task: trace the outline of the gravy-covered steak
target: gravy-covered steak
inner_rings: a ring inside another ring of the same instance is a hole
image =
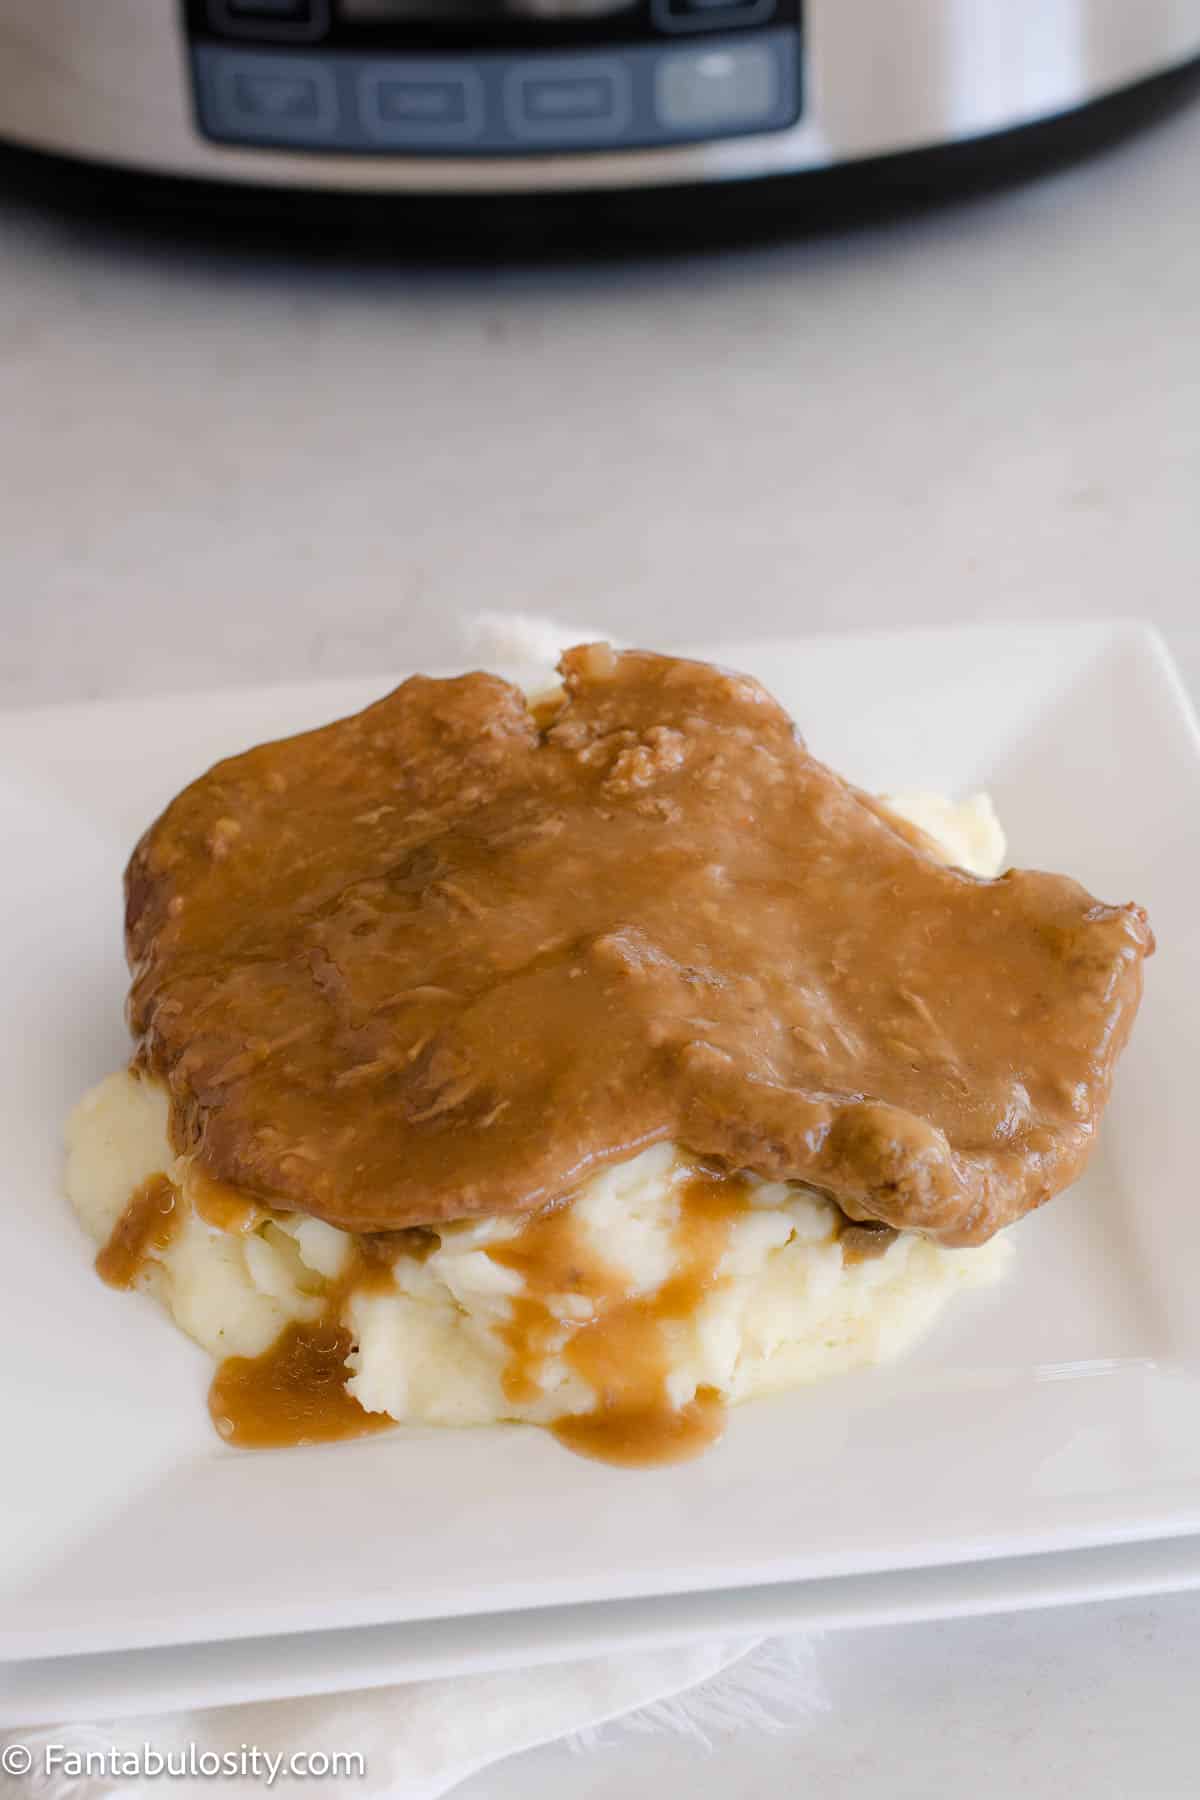
[[[914,1229],[954,1245],[976,1244],[1069,1184],[1085,1163],[1136,1008],[1153,935],[1138,907],[1102,905],[1064,876],[1014,871],[989,881],[952,868],[809,754],[783,711],[754,681],[698,663],[586,645],[563,658],[565,699],[549,716],[496,676],[411,680],[358,716],[224,761],[183,792],[140,841],[126,874],[131,1019],[143,1068],[167,1082],[175,1149],[193,1152],[205,1173],[267,1203],[361,1232],[529,1210],[573,1190],[590,1173],[668,1139],[726,1168],[814,1184],[854,1219]]]

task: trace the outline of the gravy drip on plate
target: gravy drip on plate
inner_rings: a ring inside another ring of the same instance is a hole
[[[674,1272],[648,1295],[633,1295],[584,1238],[569,1203],[534,1215],[512,1241],[491,1248],[491,1259],[521,1275],[526,1291],[512,1301],[512,1321],[500,1332],[508,1350],[503,1389],[512,1402],[525,1403],[541,1394],[539,1374],[546,1357],[556,1354],[587,1383],[596,1399],[591,1411],[561,1415],[551,1429],[570,1450],[610,1463],[641,1466],[684,1460],[700,1453],[721,1434],[725,1408],[716,1390],[701,1387],[693,1400],[681,1408],[672,1403],[668,1385],[672,1364],[672,1334],[685,1331],[717,1281],[733,1223],[748,1205],[748,1186],[742,1179],[701,1171],[680,1184]],[[593,1319],[579,1324],[559,1319],[550,1304],[557,1295],[584,1295],[593,1304]]]

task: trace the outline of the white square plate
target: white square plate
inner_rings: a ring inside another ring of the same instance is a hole
[[[15,1659],[418,1621],[895,1571],[1166,1537],[1200,1530],[1200,1317],[1194,1299],[1200,1256],[1188,1082],[1200,1003],[1200,736],[1159,639],[1138,625],[1012,628],[723,646],[702,653],[758,674],[793,711],[814,751],[869,788],[990,789],[1010,834],[1012,861],[1069,869],[1104,899],[1146,903],[1162,946],[1093,1167],[1074,1191],[1016,1229],[1017,1269],[1005,1285],[960,1299],[930,1339],[902,1364],[756,1403],[734,1414],[722,1445],[696,1463],[632,1473],[573,1458],[535,1429],[403,1430],[354,1443],[256,1455],[231,1451],[213,1435],[204,1402],[211,1364],[148,1301],[104,1289],[60,1191],[61,1123],[79,1092],[125,1057],[118,879],[135,835],[180,785],[221,754],[356,708],[387,684],[355,682],[37,712],[0,718],[0,809],[6,858],[0,889],[7,976],[0,1069],[7,1166],[1,1194],[7,1278],[0,1316],[0,1410],[6,1445],[0,1493],[0,1659]]]
[[[613,1601],[594,1601],[372,1626],[0,1663],[0,1729],[114,1718],[372,1688],[677,1646],[702,1640],[732,1642],[799,1633],[976,1616],[1200,1589],[1200,1535],[888,1571]]]

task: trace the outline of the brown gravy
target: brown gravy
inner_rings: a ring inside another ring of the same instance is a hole
[[[748,1202],[745,1182],[715,1173],[699,1173],[683,1184],[676,1233],[677,1273],[646,1298],[627,1297],[623,1281],[583,1239],[569,1201],[532,1216],[516,1239],[489,1250],[492,1260],[519,1273],[527,1291],[513,1301],[511,1321],[499,1331],[509,1353],[502,1384],[509,1401],[525,1404],[542,1392],[538,1376],[543,1359],[557,1350],[597,1395],[593,1411],[560,1417],[551,1428],[567,1449],[624,1467],[661,1464],[694,1457],[719,1437],[724,1423],[724,1405],[717,1391],[703,1387],[683,1409],[670,1403],[671,1329],[683,1329],[716,1280],[732,1224]],[[241,1448],[272,1448],[332,1441],[386,1430],[395,1422],[385,1415],[368,1413],[346,1390],[351,1334],[341,1321],[347,1298],[362,1287],[391,1285],[390,1263],[399,1249],[421,1257],[437,1242],[433,1234],[413,1232],[359,1238],[352,1267],[334,1284],[316,1321],[290,1324],[260,1356],[227,1358],[219,1367],[210,1389],[208,1409],[224,1440]],[[548,1302],[561,1293],[581,1294],[596,1303],[597,1318],[578,1327],[558,1320]]]
[[[357,1286],[385,1277],[399,1238],[453,1218],[529,1215],[517,1239],[489,1253],[526,1280],[504,1335],[509,1401],[530,1400],[545,1356],[559,1353],[596,1395],[595,1408],[553,1426],[569,1448],[619,1463],[691,1456],[720,1432],[720,1397],[705,1389],[683,1410],[669,1404],[671,1344],[713,1285],[745,1185],[720,1167],[813,1184],[854,1216],[841,1235],[848,1263],[879,1253],[905,1227],[952,1244],[979,1243],[1074,1180],[1089,1153],[1134,1016],[1153,935],[1140,908],[1103,905],[1066,877],[1017,871],[987,882],[946,867],[927,840],[815,761],[781,708],[752,680],[701,664],[590,645],[563,657],[564,698],[531,710],[520,691],[492,676],[412,680],[359,715],[220,763],[180,795],[137,845],[126,874],[130,1008],[139,1064],[169,1085],[172,1142],[212,1179],[195,1201],[202,1217],[229,1230],[253,1230],[265,1207],[300,1211],[366,1237],[314,1323],[290,1326],[262,1357],[227,1360],[212,1383],[213,1418],[231,1443],[305,1443],[385,1428],[346,1395],[344,1300]],[[568,1196],[581,1176],[666,1140],[720,1166],[689,1181],[681,1198],[677,1272],[651,1297],[635,1299],[578,1238]],[[97,1263],[105,1278],[125,1286],[177,1228],[181,1207],[164,1176],[134,1198]],[[562,1291],[590,1297],[596,1317],[564,1327],[548,1302]]]
[[[668,1389],[672,1332],[683,1330],[716,1281],[733,1222],[747,1205],[748,1184],[737,1178],[701,1172],[683,1184],[675,1236],[677,1272],[650,1296],[628,1297],[622,1280],[583,1241],[568,1203],[532,1217],[516,1240],[488,1251],[493,1260],[520,1273],[527,1291],[513,1303],[513,1318],[502,1334],[509,1353],[503,1384],[508,1399],[521,1404],[542,1392],[537,1377],[543,1358],[557,1350],[597,1397],[591,1412],[564,1415],[551,1427],[561,1443],[577,1453],[624,1466],[643,1466],[683,1460],[699,1454],[721,1434],[725,1410],[716,1390],[701,1388],[692,1402],[681,1409],[672,1404]],[[596,1304],[595,1318],[576,1327],[559,1321],[548,1302],[561,1293],[582,1293]]]
[[[596,1399],[590,1412],[564,1414],[550,1426],[560,1443],[575,1453],[620,1466],[653,1466],[694,1458],[721,1436],[725,1409],[720,1393],[703,1385],[685,1407],[673,1406],[668,1390],[673,1332],[684,1331],[716,1282],[733,1223],[749,1204],[749,1184],[714,1169],[702,1169],[681,1183],[675,1236],[676,1272],[649,1296],[629,1296],[623,1279],[586,1240],[569,1200],[532,1214],[516,1237],[489,1250],[490,1259],[519,1274],[526,1290],[512,1301],[512,1317],[498,1332],[508,1352],[502,1379],[505,1396],[516,1405],[539,1397],[541,1364],[556,1353],[588,1384]],[[352,1263],[330,1286],[317,1319],[291,1324],[257,1357],[229,1357],[220,1364],[209,1389],[209,1411],[220,1436],[238,1448],[280,1448],[340,1440],[380,1432],[396,1423],[388,1415],[369,1413],[346,1390],[352,1335],[342,1321],[348,1299],[358,1291],[391,1287],[393,1260],[401,1252],[423,1260],[439,1242],[436,1232],[412,1229],[356,1237]],[[216,1228],[241,1234],[261,1223],[265,1210],[225,1185],[196,1176],[184,1195],[161,1173],[140,1185],[97,1259],[97,1270],[114,1286],[131,1287],[147,1259],[167,1248],[190,1205]],[[882,1254],[896,1234],[887,1227],[843,1220],[839,1233],[847,1263]],[[562,1294],[577,1294],[592,1301],[596,1316],[581,1324],[559,1320],[550,1302]]]
[[[215,1427],[226,1441],[240,1448],[281,1448],[345,1439],[382,1431],[396,1424],[388,1415],[368,1412],[345,1388],[349,1375],[345,1359],[353,1347],[352,1335],[340,1320],[350,1294],[368,1288],[385,1289],[391,1285],[390,1253],[360,1238],[350,1268],[329,1288],[321,1314],[311,1322],[291,1322],[268,1348],[257,1357],[229,1357],[220,1364],[210,1386],[208,1405]]]
[[[230,1443],[242,1448],[278,1448],[344,1439],[379,1431],[396,1423],[389,1416],[367,1412],[346,1390],[347,1370],[344,1362],[353,1345],[350,1333],[325,1312],[314,1323],[290,1323],[266,1352],[254,1358],[232,1357],[221,1363],[211,1385],[207,1404],[217,1430]]]
[[[178,1188],[164,1173],[156,1173],[145,1180],[132,1195],[105,1244],[95,1258],[95,1268],[103,1280],[113,1287],[125,1289],[133,1287],[146,1263],[166,1250],[180,1228],[184,1215]]]
[[[859,1222],[848,1219],[843,1216],[838,1232],[838,1240],[841,1245],[844,1265],[850,1266],[875,1259],[883,1255],[900,1234],[896,1229],[878,1222]]]
[[[979,1243],[1074,1180],[1087,1158],[1138,1003],[1152,932],[1138,907],[1102,905],[1067,877],[1019,870],[989,882],[944,866],[927,841],[810,756],[787,715],[754,681],[707,665],[591,644],[563,656],[563,701],[532,713],[521,691],[491,675],[412,680],[359,715],[221,762],[176,798],[135,849],[127,873],[126,945],[133,977],[129,1011],[140,1063],[170,1086],[172,1141],[221,1182],[358,1233],[533,1210],[565,1197],[585,1173],[667,1140],[726,1166],[821,1187],[858,1219],[917,1229],[950,1245]]]
[[[188,1198],[198,1216],[213,1227],[234,1234],[243,1235],[255,1230],[268,1214],[266,1210],[227,1184],[215,1180],[193,1166],[188,1179]]]

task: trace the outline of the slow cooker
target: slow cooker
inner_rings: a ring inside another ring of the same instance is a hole
[[[275,188],[444,195],[659,188],[756,181],[960,143],[1056,117],[1200,57],[1200,0],[0,0],[0,141],[156,174]]]

